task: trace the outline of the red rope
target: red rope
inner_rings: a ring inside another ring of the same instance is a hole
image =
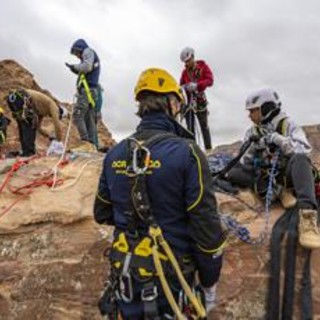
[[[4,216],[7,212],[23,198],[29,195],[33,192],[34,188],[46,185],[46,186],[51,187],[54,185],[61,185],[64,181],[63,179],[59,179],[54,181],[52,173],[47,177],[39,179],[36,179],[31,182],[16,188],[12,187],[9,182],[15,172],[19,170],[22,166],[28,163],[32,158],[26,160],[19,160],[13,164],[10,170],[6,176],[0,188],[0,194],[6,186],[12,194],[19,195],[19,197],[15,200],[3,210],[0,214],[0,218]],[[27,189],[26,193],[21,191]]]

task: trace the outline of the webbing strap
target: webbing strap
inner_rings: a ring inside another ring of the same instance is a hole
[[[155,271],[155,269],[153,261],[152,256],[149,256],[145,257],[132,254],[130,262],[130,268],[144,268],[148,270],[149,271]],[[109,254],[109,259],[113,262],[120,262],[123,264],[128,253],[121,252],[117,250],[111,249],[110,253]]]
[[[86,78],[84,74],[82,73],[79,78],[78,85],[79,89],[82,85],[84,89],[88,100],[89,104],[94,108],[96,104],[94,99],[93,99],[91,91]]]
[[[4,133],[1,129],[0,132],[0,146],[2,143],[3,145],[6,140],[6,138]]]
[[[273,229],[271,240],[271,264],[270,262],[271,270],[268,296],[267,315],[266,319],[270,320],[285,319],[293,319],[296,270],[296,258],[298,237],[297,228],[299,217],[297,208],[292,209],[288,209],[277,221]],[[301,282],[302,286],[300,307],[301,305],[301,319],[305,320],[312,319],[312,300],[311,285],[310,266],[311,250],[303,250],[304,259],[303,270]],[[282,308],[280,308],[280,294],[281,290],[280,285],[281,281],[280,277],[281,271],[281,251],[283,239],[287,232],[287,236],[285,262],[286,267],[285,272],[284,287],[283,291]]]
[[[136,174],[130,175],[129,173],[132,173],[133,149],[138,141],[139,145],[149,149],[150,148],[161,141],[171,138],[174,139],[182,139],[173,133],[156,130],[144,130],[146,131],[137,132],[133,135],[127,139],[127,163],[130,164],[127,168],[127,171],[129,175],[132,187],[132,193],[131,210],[127,212],[127,218],[129,222],[129,226],[133,226],[136,228],[138,221],[142,220],[149,225],[153,218],[149,201],[148,191],[146,185],[146,174]],[[141,211],[143,208],[143,212],[138,212],[140,207]]]
[[[157,298],[158,296],[157,287],[155,286],[153,281],[149,281],[143,285],[143,288],[141,294],[141,300],[143,301],[144,309],[144,320],[161,320],[158,309]]]

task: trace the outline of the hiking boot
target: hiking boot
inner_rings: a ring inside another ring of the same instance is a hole
[[[297,201],[296,197],[292,194],[292,192],[285,188],[284,187],[281,191],[280,196],[279,194],[279,199],[282,205],[285,209],[293,208],[296,205]]]
[[[308,209],[300,209],[299,214],[299,242],[301,246],[306,248],[309,249],[315,249],[320,248],[320,234],[319,229],[317,223],[318,212],[316,210]]]

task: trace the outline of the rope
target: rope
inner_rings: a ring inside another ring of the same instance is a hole
[[[185,279],[177,261],[170,247],[164,238],[161,229],[157,226],[150,226],[149,233],[152,238],[154,242],[152,249],[152,251],[155,267],[165,294],[168,301],[172,309],[175,313],[178,319],[184,320],[185,318],[182,314],[173,296],[165,276],[163,270],[158,252],[159,244],[163,249],[175,271],[181,285],[189,300],[193,306],[199,318],[206,318],[206,312],[201,302],[197,298],[193,292]]]
[[[255,239],[252,238],[248,229],[239,223],[237,220],[230,216],[222,215],[221,219],[226,225],[230,232],[236,235],[242,242],[253,245],[257,245],[263,243],[265,239],[268,234],[270,221],[270,206],[272,201],[273,195],[273,181],[275,177],[276,173],[276,169],[280,153],[278,149],[274,155],[271,161],[271,168],[269,173],[269,177],[267,190],[265,204],[265,216],[264,214],[265,219],[264,228],[261,232],[259,236]]]
[[[100,161],[102,157],[101,157],[97,159],[91,159],[85,162],[83,166],[81,168],[80,172],[77,176],[72,182],[68,184],[64,184],[64,185],[58,188],[53,187],[52,186],[51,191],[60,191],[68,188],[76,184],[80,178],[86,167],[91,163]],[[59,180],[60,179],[56,180],[59,181]]]
[[[37,158],[35,156],[31,158],[26,160],[19,160],[13,164],[5,179],[0,188],[0,194],[6,186],[10,192],[15,195],[20,196],[16,199],[3,210],[2,210],[0,214],[0,218],[10,211],[19,201],[28,196],[33,192],[34,188],[45,185],[51,187],[54,183],[53,179],[50,179],[50,175],[45,176],[39,179],[31,180],[31,182],[16,188],[14,188],[10,185],[10,181],[14,173],[15,173],[24,165],[28,164],[32,159]],[[58,179],[55,183],[61,184],[63,181],[62,179]],[[26,188],[27,192],[21,192]]]
[[[59,159],[56,164],[55,164],[51,170],[51,171],[53,174],[53,184],[51,188],[52,191],[55,187],[57,179],[58,174],[59,166],[65,159],[66,150],[67,146],[70,136],[71,128],[73,117],[74,106],[76,102],[75,103],[76,97],[76,93],[73,97],[73,101],[71,109],[71,113],[67,130],[65,139],[62,153]]]

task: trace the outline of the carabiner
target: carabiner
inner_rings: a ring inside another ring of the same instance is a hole
[[[133,171],[137,174],[144,174],[147,170],[149,166],[151,154],[149,149],[144,146],[140,145],[139,145],[135,147],[133,151],[133,156],[132,167]],[[139,165],[138,152],[142,152],[141,151],[144,153],[143,156],[143,166],[140,167]]]

